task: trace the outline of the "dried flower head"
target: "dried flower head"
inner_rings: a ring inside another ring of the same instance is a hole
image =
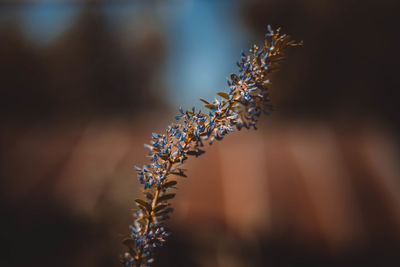
[[[135,199],[136,203],[139,209],[135,214],[136,218],[133,226],[130,226],[131,236],[123,241],[129,250],[121,257],[124,266],[135,267],[149,266],[153,261],[153,252],[156,247],[163,246],[170,233],[164,228],[163,224],[173,210],[168,201],[176,195],[170,192],[178,182],[170,179],[172,175],[187,177],[181,166],[189,156],[199,156],[205,152],[200,148],[206,140],[210,145],[215,140],[222,140],[226,134],[244,128],[256,127],[259,116],[263,113],[268,114],[274,108],[269,103],[268,89],[271,83],[270,74],[278,69],[280,63],[285,57],[285,49],[290,46],[297,46],[302,44],[290,39],[288,35],[280,33],[280,29],[273,31],[269,25],[263,47],[253,46],[248,56],[242,51],[241,61],[236,63],[240,69],[238,75],[232,73],[228,82],[229,92],[217,92],[221,99],[216,99],[211,103],[203,99],[200,99],[210,111],[206,113],[193,109],[185,111],[179,107],[179,114],[176,118],[177,122],[168,126],[163,134],[153,133],[152,138],[149,145],[145,145],[149,150],[150,163],[142,168],[135,166],[138,176],[139,182],[144,185],[145,199]]]

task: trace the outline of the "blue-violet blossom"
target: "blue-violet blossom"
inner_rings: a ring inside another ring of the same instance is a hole
[[[248,129],[252,126],[255,130],[260,113],[268,114],[273,108],[269,103],[270,99],[267,91],[271,83],[270,74],[278,68],[280,63],[285,57],[285,49],[290,46],[302,45],[294,41],[286,34],[281,34],[279,28],[274,32],[269,25],[263,47],[253,46],[249,55],[241,52],[241,59],[237,64],[239,68],[239,75],[232,74],[228,80],[229,92],[217,92],[221,99],[210,102],[200,99],[210,111],[206,113],[193,109],[185,111],[179,107],[179,115],[175,117],[178,122],[169,125],[164,134],[152,133],[152,138],[149,145],[144,146],[149,149],[150,164],[140,167],[135,166],[138,176],[139,182],[144,185],[146,199],[135,199],[136,203],[139,209],[135,214],[134,226],[130,226],[131,236],[122,242],[128,247],[128,251],[120,258],[124,266],[131,267],[149,266],[154,261],[153,254],[155,248],[163,245],[170,234],[162,224],[173,210],[168,201],[176,195],[170,192],[178,182],[171,179],[171,175],[187,177],[181,166],[189,156],[198,156],[205,152],[201,149],[207,141],[210,145],[215,140],[222,140],[224,136],[236,129],[240,131],[243,127]]]

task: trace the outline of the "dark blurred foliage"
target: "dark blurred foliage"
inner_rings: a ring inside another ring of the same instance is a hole
[[[156,94],[152,75],[162,61],[163,55],[163,42],[160,33],[149,33],[146,38],[136,39],[133,35],[131,40],[140,40],[131,44],[122,44],[116,37],[97,4],[87,4],[66,34],[49,45],[42,47],[32,46],[22,35],[16,23],[12,21],[2,24],[0,30],[0,37],[2,41],[0,45],[1,97],[0,107],[3,120],[10,122],[20,121],[21,123],[50,120],[54,119],[60,116],[76,116],[114,114],[132,114],[145,108],[156,107],[163,102]],[[2,8],[12,10],[13,6]]]
[[[331,118],[338,117],[342,120],[378,120],[399,131],[398,117],[399,113],[397,100],[400,96],[399,87],[400,81],[396,73],[398,69],[400,38],[398,34],[397,21],[400,8],[398,1],[387,0],[381,1],[365,1],[353,0],[347,1],[315,0],[267,1],[243,1],[243,14],[250,30],[256,32],[258,36],[265,31],[265,25],[269,23],[275,26],[283,26],[285,32],[293,33],[295,38],[303,39],[305,43],[304,47],[299,51],[294,52],[285,71],[278,73],[280,85],[279,95],[282,100],[280,112],[285,113],[290,112],[290,116],[304,116],[322,118]],[[284,79],[288,71],[291,79]]]
[[[356,195],[359,200],[364,223],[369,237],[359,245],[337,250],[324,247],[320,241],[308,243],[306,238],[294,238],[296,231],[292,232],[288,228],[283,228],[259,239],[258,243],[232,251],[231,255],[246,251],[242,259],[251,259],[247,266],[398,266],[400,262],[398,252],[400,245],[398,227],[395,222],[398,211],[398,206],[394,210],[385,208],[384,196],[378,197],[377,188],[379,183],[365,160],[365,156],[356,151],[356,141],[360,136],[357,129],[363,128],[362,124],[373,122],[391,132],[396,141],[392,144],[398,147],[400,134],[399,114],[400,80],[396,73],[398,70],[400,38],[397,23],[400,6],[398,1],[333,1],[329,0],[281,1],[269,1],[255,0],[242,2],[241,8],[245,23],[257,36],[265,33],[265,25],[282,26],[284,31],[294,35],[294,39],[304,39],[304,47],[290,53],[288,62],[276,76],[278,90],[274,90],[272,94],[280,114],[290,121],[307,119],[332,123],[336,137],[344,143],[338,147],[342,152],[343,160],[352,175],[352,186],[358,191]],[[236,238],[233,243],[242,242]],[[400,178],[397,172],[397,183]]]
[[[96,212],[97,219],[78,215],[67,208],[56,188],[63,187],[62,177],[83,142],[84,133],[93,121],[117,121],[121,118],[130,118],[149,110],[161,110],[167,106],[159,96],[154,77],[164,57],[164,46],[161,32],[151,31],[139,38],[131,37],[131,43],[122,43],[115,35],[97,3],[82,4],[81,11],[71,28],[53,43],[35,47],[22,33],[17,22],[17,17],[0,25],[0,73],[1,153],[0,202],[1,222],[0,240],[2,247],[0,266],[118,266],[119,248],[123,233],[111,229],[121,215],[109,201],[102,202],[102,192],[96,201],[102,210]],[[96,138],[114,130],[110,128],[100,126],[97,132],[92,133],[90,138]],[[11,3],[0,6],[3,12],[11,12],[20,5]],[[127,229],[130,219],[129,208],[122,215],[123,227]],[[111,155],[118,138],[127,138],[119,134],[106,152],[102,152],[103,156]],[[63,199],[74,198],[80,182],[75,181],[71,192]],[[110,139],[106,137],[105,141],[97,142],[92,149],[103,146]],[[132,187],[126,198],[127,209],[132,204],[129,200],[133,192]],[[134,135],[139,127],[129,127]],[[131,176],[125,175],[128,179],[134,181]],[[104,165],[110,165],[109,159]],[[141,147],[142,143],[134,146]]]

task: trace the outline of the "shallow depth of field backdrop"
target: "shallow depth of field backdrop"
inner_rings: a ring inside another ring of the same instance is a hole
[[[173,234],[165,248],[160,249],[154,266],[400,266],[400,186],[399,143],[400,139],[399,108],[399,36],[396,22],[399,12],[399,1],[313,0],[296,1],[184,0],[151,1],[5,0],[0,2],[0,114],[1,118],[0,183],[0,266],[119,266],[118,258],[123,249],[121,241],[128,233],[128,226],[133,220],[134,199],[141,189],[132,166],[146,163],[144,144],[149,142],[152,130],[161,132],[174,117],[180,105],[186,108],[201,106],[200,97],[212,100],[216,91],[226,90],[226,77],[237,69],[235,65],[242,51],[263,40],[267,25],[280,26],[295,39],[304,41],[303,47],[290,50],[288,60],[273,79],[272,102],[277,110],[268,117],[263,117],[258,131],[236,132],[211,147],[199,159],[191,158],[187,164],[189,178],[180,181],[174,204],[175,210],[169,223]]]

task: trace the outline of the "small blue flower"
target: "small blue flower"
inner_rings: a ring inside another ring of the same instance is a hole
[[[286,47],[297,45],[292,42],[287,42],[287,35],[281,35],[279,28],[274,32],[269,24],[266,36],[265,46],[260,48],[253,46],[248,56],[242,51],[240,61],[236,63],[240,70],[238,75],[232,73],[227,81],[229,93],[220,92],[217,94],[224,99],[216,100],[211,104],[205,100],[201,99],[209,110],[208,114],[200,111],[196,112],[195,108],[185,111],[179,106],[180,115],[174,118],[180,122],[176,124],[172,124],[167,127],[165,134],[152,133],[151,145],[144,145],[149,150],[150,164],[141,168],[134,166],[137,173],[139,182],[144,185],[147,202],[143,200],[135,200],[140,209],[135,214],[137,218],[134,222],[134,226],[130,226],[132,240],[135,244],[135,251],[131,248],[122,258],[125,266],[131,267],[135,266],[140,267],[149,266],[154,260],[153,255],[154,249],[163,245],[170,234],[162,225],[164,220],[169,219],[169,214],[172,210],[167,201],[175,195],[166,193],[177,183],[169,178],[171,174],[187,177],[181,168],[176,168],[177,164],[182,164],[191,155],[198,156],[204,153],[200,148],[207,139],[210,145],[215,140],[222,140],[225,135],[234,131],[233,126],[238,130],[252,127],[256,129],[257,121],[261,113],[269,114],[273,107],[269,102],[270,98],[267,92],[270,81],[270,69],[276,67],[282,58],[275,59]]]

